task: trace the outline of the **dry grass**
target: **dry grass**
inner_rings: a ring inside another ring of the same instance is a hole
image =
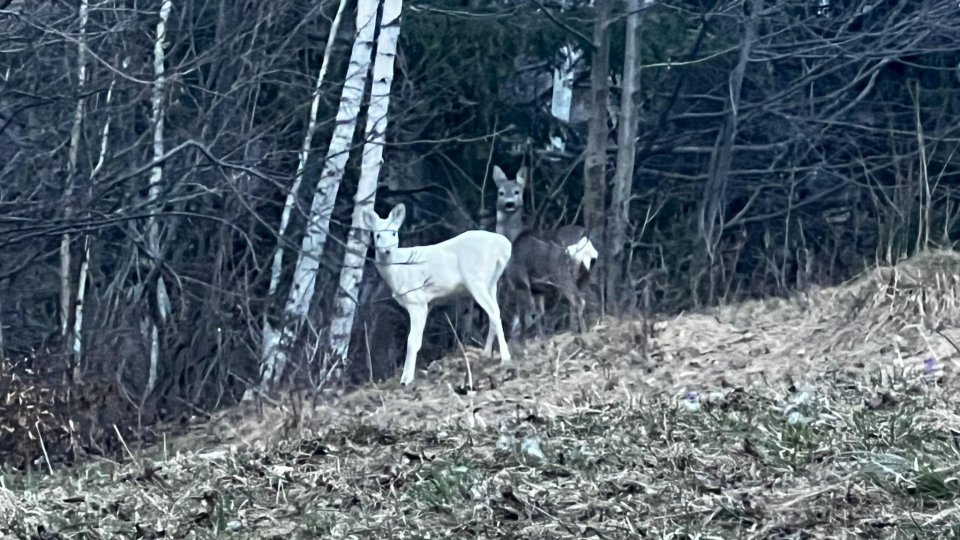
[[[401,391],[394,380],[291,411],[288,405],[261,412],[233,410],[187,437],[119,463],[101,461],[40,478],[5,477],[0,492],[0,529],[26,539],[41,526],[64,537],[281,538],[583,538],[960,538],[960,406],[956,402],[960,307],[960,259],[949,253],[933,253],[892,269],[880,269],[842,288],[816,291],[791,301],[754,302],[658,322],[649,358],[636,352],[640,324],[608,321],[584,336],[561,336],[525,347],[512,371],[467,352],[477,391],[461,394],[466,358],[450,356],[419,375],[415,390]]]

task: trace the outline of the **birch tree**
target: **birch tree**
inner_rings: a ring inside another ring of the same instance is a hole
[[[359,0],[357,7],[357,31],[342,92],[333,133],[322,172],[311,202],[306,231],[301,243],[287,300],[284,308],[279,335],[273,332],[265,333],[261,369],[261,389],[278,382],[289,356],[289,347],[295,339],[306,318],[315,289],[315,282],[329,230],[330,219],[355,132],[366,82],[370,69],[379,0]]]
[[[573,99],[573,86],[576,73],[576,65],[582,55],[582,51],[570,44],[562,46],[559,52],[562,59],[561,64],[554,68],[551,104],[551,115],[565,123],[569,123]]]
[[[83,336],[82,332],[86,295],[86,285],[88,280],[91,249],[91,239],[89,235],[84,239],[83,257],[77,282],[77,295],[74,310],[73,330],[71,351],[73,355],[73,379],[78,381],[80,374],[80,366],[83,349]],[[110,116],[108,115],[104,122],[101,134],[99,155],[98,160],[91,171],[88,182],[92,185],[95,179],[101,170],[106,160],[110,127]],[[109,109],[115,86],[116,80],[114,77],[106,94],[105,105]]]
[[[341,0],[330,28],[323,56],[315,84],[310,110],[307,129],[301,147],[296,172],[286,198],[277,234],[278,241],[272,262],[268,293],[271,298],[275,297],[281,276],[284,251],[283,241],[303,178],[317,126],[317,116],[320,103],[322,84],[327,72],[335,40],[348,0]],[[265,314],[264,316],[262,346],[262,363],[272,371],[278,354],[284,354],[276,349],[280,338]]]
[[[160,265],[161,252],[159,224],[156,216],[160,203],[163,175],[163,168],[159,161],[164,155],[164,93],[166,84],[165,71],[164,42],[166,35],[167,23],[172,6],[172,0],[163,0],[160,7],[154,44],[154,79],[152,95],[153,159],[158,162],[150,170],[148,196],[151,210],[147,225],[147,248],[154,265]],[[149,371],[146,393],[150,392],[156,386],[160,351],[158,323],[165,323],[169,313],[169,300],[162,275],[158,274],[156,278],[156,302],[159,321],[152,319],[146,325],[149,329],[149,338],[150,348]]]
[[[305,134],[299,155],[299,160],[293,182],[286,198],[277,235],[279,240],[272,264],[268,293],[272,297],[275,293],[281,277],[282,261],[284,252],[282,240],[288,227],[290,218],[303,177],[317,125],[317,117],[321,94],[322,83],[327,72],[335,40],[346,5],[348,0],[341,0],[329,31],[325,49],[317,77],[310,110],[307,130]]]
[[[86,28],[89,10],[88,0],[81,0],[78,10],[79,25],[77,41],[77,73],[76,102],[68,152],[67,175],[64,193],[64,216],[68,221],[73,212],[73,194],[76,175],[81,132],[84,116],[86,73]],[[70,271],[71,267],[71,253],[70,249],[71,237],[69,233],[65,233],[61,236],[60,249],[60,332],[62,337],[66,339],[69,328],[69,316],[72,292]]]
[[[388,123],[388,112],[401,19],[402,0],[385,0],[382,12],[374,66],[370,102],[368,108],[366,130],[367,138],[363,150],[360,179],[355,197],[351,228],[348,235],[346,248],[334,305],[334,317],[329,328],[331,360],[337,368],[334,373],[339,373],[341,364],[347,357],[358,300],[359,285],[362,277],[365,258],[371,234],[362,226],[364,212],[373,208],[379,175],[383,161],[383,151]]]

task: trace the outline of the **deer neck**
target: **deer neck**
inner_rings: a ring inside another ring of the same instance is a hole
[[[522,230],[522,213],[519,207],[518,209],[512,212],[505,212],[498,209],[497,214],[496,232],[507,237],[512,243]]]
[[[392,249],[389,255],[380,252],[376,252],[375,259],[375,264],[379,272],[383,278],[392,289],[401,284],[410,276],[411,272],[422,270],[422,265],[417,263],[422,262],[422,253],[418,255],[417,248],[413,247],[407,247],[405,248],[397,247]]]

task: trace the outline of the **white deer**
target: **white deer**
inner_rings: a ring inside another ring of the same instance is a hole
[[[503,364],[511,360],[502,327],[500,310],[497,300],[497,285],[512,254],[512,243],[503,235],[487,231],[471,230],[437,244],[399,248],[398,231],[405,218],[405,206],[401,203],[394,207],[386,219],[382,219],[370,208],[363,213],[363,225],[374,234],[375,262],[378,271],[391,290],[395,299],[409,314],[410,324],[405,361],[400,383],[406,385],[414,381],[417,355],[421,347],[423,331],[431,303],[437,300],[468,292],[487,314],[490,320],[484,352],[491,357],[493,353],[493,339],[496,334]]]

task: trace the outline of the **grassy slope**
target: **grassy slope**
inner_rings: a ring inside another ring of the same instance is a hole
[[[960,408],[956,400],[957,323],[960,319],[960,262],[951,254],[936,254],[893,269],[880,270],[843,288],[814,292],[799,300],[751,303],[659,322],[647,357],[637,351],[638,322],[609,323],[584,336],[560,336],[520,351],[516,369],[504,370],[471,352],[432,365],[413,391],[399,391],[391,380],[295,413],[281,406],[258,415],[237,411],[204,428],[211,441],[206,450],[155,450],[122,463],[101,462],[31,480],[7,477],[0,491],[0,529],[25,539],[41,525],[66,537],[105,538],[164,535],[175,538],[308,538],[322,536],[366,538],[518,538],[768,538],[865,537],[960,538]],[[480,391],[464,396],[454,392],[468,365]],[[296,416],[297,432],[280,436],[272,426]],[[203,444],[202,434],[182,446]]]

